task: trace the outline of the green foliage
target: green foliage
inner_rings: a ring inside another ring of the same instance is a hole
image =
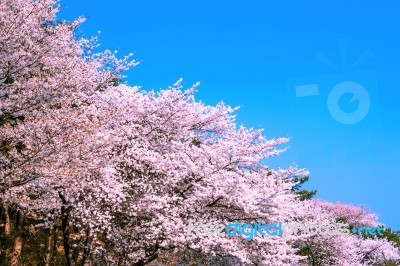
[[[17,152],[21,154],[23,150],[27,149],[26,148],[26,146],[23,142],[19,141],[18,141],[15,146],[15,148],[17,151]]]
[[[3,156],[8,157],[9,152],[11,152],[12,148],[12,146],[11,141],[7,140],[6,141],[5,139],[0,141],[0,151]]]
[[[377,266],[398,266],[399,264],[397,262],[389,260],[387,260],[381,263],[377,264]]]
[[[383,238],[394,244],[396,247],[400,247],[400,231],[394,231],[390,228],[385,228],[380,232],[383,234],[382,236],[378,235],[374,236],[366,234],[365,230],[361,230],[361,234],[364,239],[373,239],[377,237],[378,238]],[[346,223],[349,221],[344,217],[338,217],[337,219],[336,217],[336,222],[341,223]],[[356,226],[350,224],[348,228],[351,232],[355,227],[356,229]],[[392,265],[392,264],[381,264],[384,265]],[[398,264],[394,264],[393,265],[397,265]],[[379,226],[382,227],[383,229],[383,226]]]
[[[345,217],[339,217],[334,220],[338,223],[347,223],[348,221],[349,220]]]
[[[115,87],[119,85],[121,82],[122,81],[118,78],[115,78],[111,81],[113,82],[113,86],[115,86]]]
[[[311,245],[306,243],[305,245],[303,244],[295,244],[294,248],[298,248],[296,254],[307,258],[309,265],[316,266],[321,266],[325,265],[323,257],[321,253],[318,249],[317,247]]]
[[[389,228],[384,228],[386,229],[382,230],[383,236],[379,237],[382,238],[384,238],[388,240],[389,242],[393,243],[396,247],[400,247],[400,231],[393,231],[393,230]]]
[[[6,80],[5,78],[4,84],[8,85],[13,84],[15,80],[14,80],[12,76],[8,75],[7,74]]]
[[[19,123],[23,122],[25,120],[25,116],[21,115],[15,116],[9,113],[2,113],[4,114],[0,115],[0,127],[6,125],[4,124],[8,123],[13,127]]]
[[[124,215],[123,213],[117,212],[115,213],[113,213],[113,219],[112,219],[114,224],[118,226],[118,227],[123,229],[127,225],[129,224],[129,220],[130,220],[128,216]]]
[[[193,139],[192,143],[191,144],[197,147],[200,147],[201,143],[202,142],[196,139]]]
[[[112,79],[112,85],[115,86],[115,87],[120,85],[121,84],[127,84],[127,82],[121,77],[116,77]]]
[[[297,177],[292,179],[292,183],[296,183],[292,188],[292,192],[293,192],[298,195],[298,199],[301,201],[308,200],[314,197],[317,192],[317,190],[310,190],[302,189],[303,184],[309,180],[309,176],[304,176],[306,177]]]

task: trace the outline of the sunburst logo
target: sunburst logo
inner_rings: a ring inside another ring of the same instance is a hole
[[[317,96],[321,94],[321,87],[331,90],[327,95],[327,107],[331,117],[341,124],[351,125],[361,122],[369,113],[371,105],[371,99],[368,90],[364,87],[375,83],[375,71],[353,71],[372,57],[372,53],[371,49],[366,49],[354,62],[348,63],[347,52],[347,40],[339,40],[340,64],[339,66],[335,64],[326,56],[321,52],[317,52],[316,59],[339,74],[334,74],[310,78],[305,78],[291,82],[290,87],[295,89],[295,93],[296,97],[302,97]]]

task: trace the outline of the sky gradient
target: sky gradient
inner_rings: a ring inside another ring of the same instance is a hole
[[[82,15],[88,19],[78,31],[86,37],[94,36],[101,31],[100,39],[101,49],[117,50],[120,56],[133,52],[140,65],[126,73],[128,85],[139,85],[146,90],[166,88],[182,77],[186,88],[200,80],[196,98],[207,104],[215,104],[222,101],[231,106],[242,106],[238,113],[238,122],[249,127],[264,128],[267,138],[291,137],[287,152],[266,162],[271,166],[284,168],[294,164],[311,172],[311,178],[307,187],[318,190],[317,198],[334,202],[350,203],[367,207],[379,215],[381,221],[395,229],[400,229],[400,176],[398,168],[400,164],[400,117],[399,87],[400,81],[400,4],[393,1],[363,1],[351,2],[340,0],[332,2],[256,1],[124,1],[120,0],[97,2],[70,0],[61,0],[62,10],[58,18],[70,20]]]

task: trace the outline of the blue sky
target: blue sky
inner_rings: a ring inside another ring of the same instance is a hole
[[[238,122],[249,127],[264,128],[266,137],[290,137],[289,151],[267,162],[273,167],[286,167],[294,164],[311,170],[311,179],[307,187],[318,189],[317,197],[324,200],[362,205],[374,211],[387,226],[400,230],[400,176],[399,172],[400,160],[399,86],[400,82],[400,4],[393,1],[344,1],[276,1],[124,1],[120,0],[97,2],[70,0],[61,0],[62,10],[58,18],[71,20],[81,15],[88,19],[79,30],[87,37],[95,35],[101,30],[100,41],[102,49],[118,50],[120,56],[133,52],[140,65],[126,73],[129,85],[140,85],[145,90],[166,88],[182,77],[185,86],[189,87],[197,81],[202,82],[196,98],[208,104],[215,104],[221,100],[232,106],[241,106],[238,115]]]

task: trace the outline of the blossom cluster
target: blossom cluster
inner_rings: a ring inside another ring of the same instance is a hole
[[[269,159],[284,152],[288,138],[266,138],[263,130],[239,126],[236,121],[236,109],[222,102],[212,107],[194,99],[198,83],[185,90],[181,79],[171,87],[157,92],[142,90],[122,83],[124,71],[138,64],[129,56],[118,59],[115,53],[108,51],[98,52],[97,38],[77,39],[76,30],[85,19],[79,18],[73,22],[59,21],[56,16],[60,8],[56,0],[1,0],[0,5],[0,169],[1,239],[11,239],[8,250],[0,250],[0,259],[5,259],[4,265],[28,265],[33,254],[46,265],[146,265],[162,257],[181,252],[194,252],[208,258],[226,258],[245,265],[307,265],[312,257],[303,254],[318,254],[319,265],[368,265],[400,260],[399,249],[386,238],[364,238],[358,235],[291,236],[276,238],[260,237],[247,241],[241,237],[227,238],[197,234],[176,234],[184,231],[191,220],[201,223],[226,224],[234,220],[250,224],[260,222],[264,224],[276,223],[330,224],[340,219],[354,227],[379,227],[377,217],[363,208],[337,203],[328,203],[315,200],[301,200],[293,190],[299,179],[308,175],[308,171],[294,166],[284,169],[271,169],[268,165]],[[38,234],[43,239],[32,241],[25,237]],[[35,253],[23,255],[30,247]]]

